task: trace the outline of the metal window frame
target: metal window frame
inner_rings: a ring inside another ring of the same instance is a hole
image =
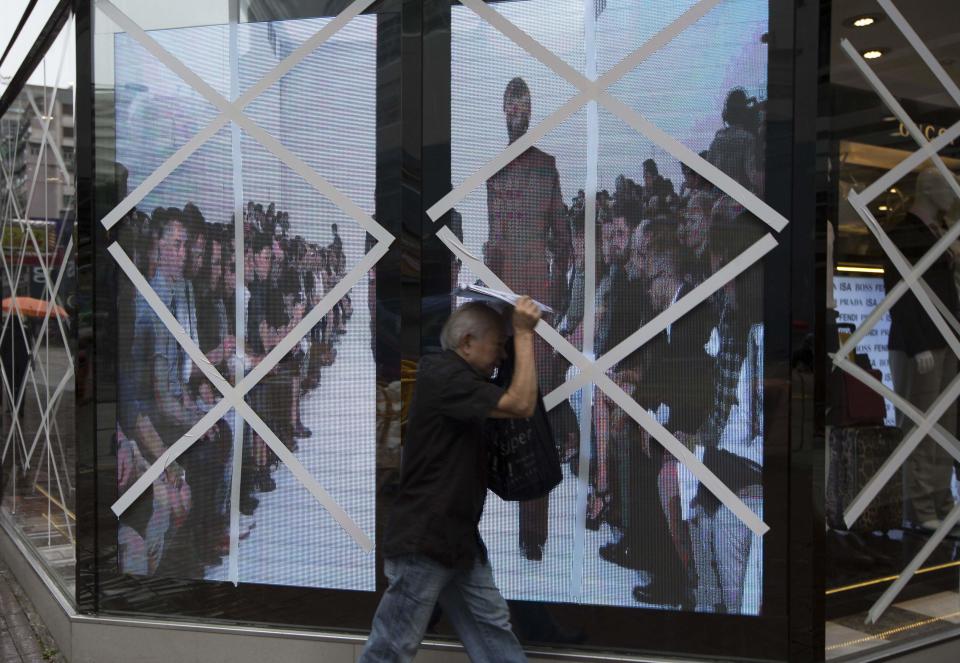
[[[41,62],[56,39],[78,0],[61,0],[52,12],[33,45],[28,52],[0,98],[0,117],[4,114],[23,89],[29,77]],[[8,45],[8,49],[12,46],[22,26],[29,17],[32,6],[28,6],[20,25]]]
[[[611,641],[608,647],[662,651],[690,649],[672,645],[697,632],[702,654],[787,660],[821,660],[823,656],[823,494],[815,488],[823,468],[814,461],[823,449],[822,426],[818,427],[816,413],[822,411],[822,374],[818,371],[806,407],[779,414],[785,435],[772,455],[765,487],[765,519],[784,533],[767,539],[766,554],[782,572],[765,574],[765,595],[778,616],[772,619],[628,609],[558,606],[555,614],[589,626],[608,621],[609,627],[630,634],[631,643]],[[402,320],[400,357],[415,360],[420,356],[426,317],[418,304],[423,294],[441,287],[442,276],[449,273],[449,251],[435,235],[435,226],[427,214],[427,201],[438,201],[449,189],[449,117],[433,117],[423,95],[449,99],[449,64],[427,56],[450,37],[442,21],[451,4],[448,0],[400,0],[402,107],[397,135],[402,154],[393,176],[401,179],[397,241],[382,264],[391,278],[378,278],[377,301],[391,299]],[[821,233],[814,226],[817,185],[813,179],[794,175],[808,171],[815,156],[816,135],[817,71],[822,62],[823,24],[820,4],[802,0],[787,4],[771,0],[771,27],[783,40],[771,49],[770,85],[786,103],[771,126],[768,162],[775,161],[792,175],[769,185],[779,187],[782,212],[793,220],[767,261],[778,267],[777,283],[787,290],[768,291],[765,306],[782,321],[807,321],[807,330],[783,327],[778,336],[779,350],[767,357],[768,375],[790,384],[789,356],[815,322],[823,305]],[[97,298],[107,292],[95,282],[98,267],[114,264],[106,249],[110,235],[96,220],[97,189],[95,183],[92,0],[64,0],[60,6],[75,8],[77,45],[76,154],[78,257],[78,299],[85,312],[78,349],[96,391],[85,401],[77,401],[77,603],[80,614],[136,614],[133,603],[126,611],[112,598],[116,590],[137,585],[119,581],[112,566],[110,527],[105,525],[109,489],[97,480],[98,455],[104,453],[112,429],[105,383],[97,379],[99,366],[95,343],[104,320],[96,318]],[[378,596],[339,591],[256,586],[244,588],[203,587],[211,583],[167,580],[152,587],[169,591],[175,587],[195,605],[177,616],[197,620],[221,601],[232,607],[226,620],[277,623],[278,615],[269,612],[270,603],[295,601],[309,606],[308,623],[332,614],[319,605],[349,600],[353,612],[371,612]],[[378,365],[396,359],[396,351],[378,347]],[[239,609],[242,602],[258,596],[263,605]],[[771,499],[774,479],[782,488],[782,500]],[[357,632],[356,627],[342,626],[343,633]],[[639,626],[645,637],[633,637]]]

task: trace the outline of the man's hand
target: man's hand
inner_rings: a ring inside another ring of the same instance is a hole
[[[529,418],[534,414],[538,400],[538,385],[533,346],[534,342],[533,330],[540,318],[540,309],[529,297],[524,296],[517,301],[512,314],[514,334],[515,363],[510,385],[501,397],[491,414],[494,418]]]
[[[522,296],[516,303],[513,310],[512,321],[515,332],[532,332],[541,317],[541,311],[538,305],[528,296]]]
[[[919,353],[914,357],[918,373],[922,375],[928,373],[933,370],[935,363],[934,354],[930,351],[924,351]]]

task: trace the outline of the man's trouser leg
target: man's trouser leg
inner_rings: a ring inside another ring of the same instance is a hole
[[[719,583],[725,608],[728,614],[740,614],[742,610],[743,598],[747,582],[747,563],[755,537],[746,525],[725,505],[720,505],[712,520],[713,548],[715,552]],[[753,513],[762,514],[762,490],[760,486],[751,486],[738,495]],[[751,587],[750,591],[759,591],[759,588]]]
[[[925,437],[904,463],[904,517],[916,525],[944,517],[951,507],[950,482],[952,466],[948,454],[929,437]],[[957,358],[947,349],[934,350],[934,368],[928,373],[920,374],[912,357],[900,351],[890,352],[890,358],[895,390],[921,411],[926,411],[946,388],[956,374]],[[939,421],[951,434],[956,428],[956,408],[952,403]],[[898,417],[905,437],[915,427]]]
[[[422,555],[405,555],[384,560],[384,570],[389,583],[375,614],[369,638],[358,663],[382,663],[389,662],[404,663],[413,659],[422,640],[435,605],[442,589],[449,583],[455,572]]]
[[[543,497],[519,502],[519,542],[521,546],[544,546],[547,540],[548,528],[549,494]]]
[[[722,602],[717,566],[718,562],[714,545],[714,515],[709,513],[701,505],[695,505],[693,509],[693,516],[689,522],[692,549],[697,578],[696,599],[697,603],[696,610],[706,612],[714,612]]]
[[[446,617],[454,627],[473,663],[522,663],[527,660],[522,648],[511,628],[509,609],[494,581],[490,564],[477,560],[472,570],[458,572],[440,594],[439,601]]]

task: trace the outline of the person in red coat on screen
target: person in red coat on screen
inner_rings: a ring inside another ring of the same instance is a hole
[[[556,310],[565,310],[566,278],[572,251],[571,235],[562,198],[555,158],[535,147],[530,147],[487,181],[487,196],[489,220],[488,239],[484,247],[484,261],[512,291],[524,293]],[[520,504],[520,546],[528,559],[541,560],[547,536],[548,496]],[[529,88],[523,78],[515,77],[507,85],[502,99],[509,142],[514,143],[528,130],[531,112],[531,96]],[[555,387],[560,373],[551,346],[537,336],[534,347],[542,392],[547,393]]]

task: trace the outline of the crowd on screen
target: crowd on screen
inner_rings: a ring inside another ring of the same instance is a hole
[[[288,213],[250,202],[243,211],[243,280],[237,284],[235,224],[210,223],[192,202],[181,208],[158,208],[149,214],[134,210],[121,224],[119,242],[156,295],[203,356],[203,360],[232,385],[256,367],[289,334],[346,273],[346,257],[336,224],[331,226],[331,241],[324,246],[291,234]],[[160,475],[119,519],[120,569],[128,573],[202,578],[206,567],[219,566],[228,551],[235,420],[230,409]],[[222,399],[221,394],[130,280],[121,277],[117,311],[120,333],[118,371],[119,406],[116,448],[118,463],[118,494],[123,494],[161,454],[181,438]],[[287,450],[312,435],[302,418],[301,399],[319,386],[321,370],[333,363],[353,307],[348,293],[246,394],[246,401]],[[261,434],[242,423],[239,539],[246,539],[256,524],[257,496],[274,490],[278,459]],[[237,302],[243,307],[243,335],[237,335]]]
[[[753,534],[748,528],[603,390],[594,389],[586,527],[611,533],[598,552],[605,562],[647,572],[651,582],[634,587],[633,596],[640,603],[737,614],[743,610],[745,582],[759,582],[758,574],[747,578]],[[671,324],[638,351],[628,352],[607,374],[636,403],[699,458],[757,514],[762,506],[762,276],[757,264]],[[594,356],[601,357],[685,296],[760,237],[761,225],[740,204],[684,164],[679,189],[661,174],[654,158],[644,161],[639,182],[619,175],[613,194],[603,190],[595,196],[596,278]],[[484,261],[516,292],[531,295],[555,308],[552,325],[577,348],[583,348],[585,275],[585,201],[583,191],[568,205],[561,200],[554,158],[533,147],[487,182],[490,235],[484,250]],[[763,106],[736,88],[729,93],[720,115],[723,123],[702,157],[749,191],[763,197]],[[582,390],[549,412],[565,460],[578,472]],[[520,547],[528,559],[541,560],[547,540],[547,499],[520,504]],[[527,129],[531,94],[521,78],[508,84],[503,102],[511,142]],[[544,395],[577,372],[542,340],[535,348]],[[512,271],[520,254],[525,255],[523,268]]]

